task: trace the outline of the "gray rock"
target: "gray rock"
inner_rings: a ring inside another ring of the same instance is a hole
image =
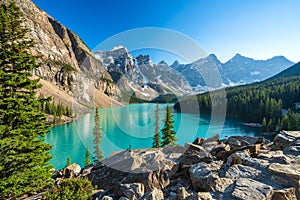
[[[287,189],[275,190],[274,189],[274,194],[272,200],[297,200],[296,194],[295,192],[295,188],[285,188]]]
[[[232,194],[232,197],[239,200],[246,200],[244,199],[251,200],[271,200],[274,192],[273,193],[273,188],[270,186],[256,181],[251,179],[245,178],[241,178],[237,180],[236,185]]]
[[[214,161],[208,164],[203,162],[194,165],[190,168],[189,172],[191,180],[194,190],[199,191],[214,191],[214,189],[212,186],[215,179],[219,178],[218,175],[218,173],[223,163],[222,161]]]
[[[176,200],[184,200],[188,197],[192,195],[188,192],[186,190],[184,187],[180,187],[179,189],[178,187],[176,198]]]
[[[121,186],[120,188],[123,194],[128,198],[132,200],[135,200],[139,198],[144,195],[144,189],[145,189],[143,184],[139,183],[134,183],[130,184],[121,184]]]
[[[129,199],[125,197],[121,197],[121,198],[118,199],[120,200],[129,200]]]
[[[269,170],[270,172],[281,175],[285,177],[293,183],[296,190],[297,198],[299,198],[300,200],[300,165],[298,164],[290,164],[286,165],[274,163],[270,165]]]
[[[274,143],[272,147],[273,150],[282,150],[292,145],[294,141],[300,138],[300,131],[281,131],[280,133],[276,135],[274,139]]]
[[[193,195],[186,198],[186,200],[213,200],[213,199],[210,193],[208,192],[200,192],[193,194]]]
[[[72,164],[68,166],[65,169],[64,167],[63,173],[64,177],[68,178],[72,178],[77,176],[79,175],[81,171],[81,167],[77,164],[76,163]]]
[[[179,163],[179,168],[184,168],[189,167],[197,163],[204,162],[208,163],[209,162],[213,159],[212,158],[211,154],[206,151],[202,146],[200,146],[193,144],[186,144],[185,146],[187,149],[187,151],[178,159]]]
[[[138,199],[141,200],[160,200],[164,199],[164,195],[162,191],[159,189],[154,189],[152,190],[151,190],[146,193],[145,194],[145,195]]]
[[[263,160],[251,157],[249,151],[247,150],[243,151],[240,151],[233,154],[227,159],[226,165],[230,167],[230,166],[234,165],[239,164],[256,168],[257,169],[267,169],[270,164],[267,160]]]
[[[262,173],[261,171],[254,168],[253,167],[245,166],[238,164],[233,166],[228,169],[225,175],[225,177],[232,179],[245,178],[258,177]]]
[[[109,196],[106,196],[102,197],[102,200],[113,200],[113,198]]]
[[[176,157],[169,147],[165,152],[169,152],[173,155],[170,157],[161,150],[163,149],[144,149],[128,151],[117,152],[113,154],[101,162],[101,164],[97,164],[92,168],[91,173],[86,175],[87,178],[92,181],[92,185],[96,185],[100,188],[111,191],[115,194],[120,196],[124,196],[122,192],[118,188],[123,184],[140,183],[144,185],[146,191],[153,189],[162,189],[167,186],[170,182],[170,177],[171,171],[176,164]],[[174,148],[176,153],[178,148]],[[178,150],[182,150],[184,148],[181,148]]]
[[[287,164],[291,162],[291,159],[289,157],[285,156],[281,150],[277,150],[279,151],[269,151],[264,153],[260,153],[257,157],[260,159],[263,159],[269,161],[270,163],[274,163]]]

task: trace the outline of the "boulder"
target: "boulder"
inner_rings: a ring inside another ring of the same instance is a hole
[[[112,154],[101,162],[106,166],[116,169],[120,171],[134,173],[146,173],[151,171],[155,171],[163,169],[166,170],[171,170],[174,164],[176,159],[179,158],[182,153],[184,153],[184,148],[180,147],[168,147],[168,150],[160,149],[145,149],[126,151],[117,152]],[[171,156],[167,154],[173,154]]]
[[[128,198],[132,200],[136,200],[142,196],[144,195],[144,185],[140,183],[133,183],[131,184],[121,184],[121,186],[120,188],[123,194],[124,195]]]
[[[273,188],[270,186],[256,181],[252,179],[245,178],[241,178],[236,181],[236,184],[232,194],[232,197],[239,200],[246,200],[244,199],[251,200],[271,200],[273,195]]]
[[[228,158],[226,164],[229,167],[233,165],[239,164],[247,166],[253,167],[260,170],[263,169],[267,169],[270,164],[267,160],[264,160],[256,158],[252,158],[250,155],[250,154],[249,150],[245,150],[243,151],[239,151],[233,154],[229,157]]]
[[[271,163],[274,163],[287,164],[291,162],[291,159],[283,154],[283,151],[279,150],[275,151],[268,151],[264,153],[260,153],[257,157],[261,159],[267,160]]]
[[[199,193],[193,194],[193,195],[186,198],[186,200],[213,200],[213,199],[210,193],[208,192],[197,192]]]
[[[231,148],[228,144],[224,144],[223,142],[217,145],[212,149],[210,153],[218,159],[221,160],[226,160],[229,155],[229,151],[230,153]]]
[[[299,156],[300,154],[300,138],[299,138],[295,140],[294,141],[291,145],[292,146],[287,147],[284,149],[284,153],[290,155],[295,156]]]
[[[272,200],[297,200],[296,194],[295,192],[295,188],[285,188],[287,189],[275,190],[274,191],[274,192]]]
[[[184,168],[189,167],[197,163],[204,162],[208,163],[209,162],[212,160],[212,157],[210,153],[209,153],[201,146],[196,145],[192,144],[186,144],[187,151],[178,159],[179,163],[179,168]]]
[[[233,179],[229,178],[218,178],[214,181],[213,186],[214,187],[216,192],[222,193],[231,185],[235,182]]]
[[[222,161],[214,161],[210,163],[205,163],[203,162],[196,164],[191,167],[189,171],[190,177],[194,190],[199,191],[213,191],[215,190],[212,186],[215,179],[219,178],[218,173],[223,163]]]
[[[178,188],[176,196],[176,200],[184,200],[188,197],[192,195],[190,193],[186,191],[185,187],[181,187],[179,188]]]
[[[230,137],[226,140],[226,144],[228,144],[232,149],[236,149],[241,147],[243,146],[242,142],[234,137]]]
[[[281,175],[285,177],[292,182],[295,188],[296,188],[296,193],[299,200],[300,198],[300,165],[298,164],[290,164],[286,165],[274,163],[269,166],[269,171],[273,173]]]
[[[145,195],[138,199],[141,200],[162,200],[164,199],[164,195],[162,191],[159,189],[154,189],[152,190],[151,190],[146,193],[145,194]]]
[[[196,138],[193,142],[193,144],[200,145],[201,145],[204,140],[203,138],[198,138],[200,137]]]
[[[92,181],[92,184],[97,186],[102,189],[108,190],[112,193],[120,196],[124,196],[120,189],[122,184],[140,183],[144,185],[146,191],[153,189],[161,189],[167,186],[170,182],[170,175],[171,171],[176,164],[175,160],[177,160],[180,154],[179,153],[185,149],[182,147],[174,147],[173,150],[169,147],[167,150],[163,149],[146,149],[127,151],[116,152],[104,160],[95,164],[93,168],[91,169],[91,173],[86,175],[87,178]],[[164,153],[164,150],[169,153],[170,154]]]
[[[71,178],[75,177],[79,175],[81,171],[81,169],[80,165],[79,165],[75,163],[73,164],[72,164],[68,166],[65,168],[64,168],[63,172],[63,176],[66,178]]]
[[[233,166],[228,169],[225,175],[225,177],[232,179],[244,178],[259,177],[262,172],[259,170],[252,167],[246,166],[245,166],[238,164]]]
[[[220,135],[218,134],[214,136],[204,140],[201,145],[205,149],[209,152],[217,145],[218,145],[220,139]]]
[[[256,144],[264,144],[268,142],[268,141],[261,137],[260,138],[247,136],[230,136],[225,142],[231,146],[233,150],[241,147],[250,146],[254,146]]]
[[[276,135],[274,139],[274,143],[272,147],[273,150],[282,150],[292,145],[294,141],[300,138],[300,131],[281,131],[280,133]]]
[[[109,196],[104,196],[104,198],[103,196],[101,200],[113,200],[113,198]]]

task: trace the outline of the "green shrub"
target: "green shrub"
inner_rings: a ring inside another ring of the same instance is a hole
[[[43,199],[52,200],[84,200],[91,199],[92,191],[93,193],[93,187],[91,183],[88,179],[84,178],[77,178],[75,179],[65,179],[58,185],[53,185],[52,190],[52,192],[50,192],[45,195],[44,195]]]

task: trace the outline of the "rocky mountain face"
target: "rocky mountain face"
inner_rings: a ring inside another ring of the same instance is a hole
[[[158,95],[172,93],[179,96],[184,95],[188,95],[205,91],[209,89],[213,89],[262,81],[287,68],[294,64],[282,56],[274,57],[268,60],[256,60],[242,56],[239,53],[226,63],[221,63],[216,56],[213,54],[189,64],[180,64],[177,60],[170,66],[163,61],[157,64],[153,63],[149,55],[140,55],[134,59],[126,47],[120,46],[106,52],[99,51],[95,52],[96,57],[103,63],[115,82],[120,84],[125,88],[130,88],[141,98],[148,99],[152,99]]]
[[[204,58],[198,60],[190,64],[180,64],[180,63],[176,61],[170,66],[174,69],[180,73],[188,82],[192,88],[196,91],[205,91],[207,90],[206,86],[208,85],[211,87],[219,88],[220,87],[229,86],[230,84],[230,80],[226,77],[222,71],[222,64],[214,54],[212,54]],[[220,80],[218,84],[216,85],[213,84],[214,80],[216,83],[218,77]],[[209,79],[210,76],[212,76],[212,80]]]
[[[188,143],[184,146],[170,147],[154,149],[128,150],[114,153],[102,161],[85,167],[81,169],[79,165],[73,164],[62,170],[55,172],[54,178],[58,185],[63,178],[86,177],[98,188],[94,194],[93,199],[126,199],[159,200],[165,199],[174,200],[204,199],[209,200],[217,199],[252,200],[295,200],[300,198],[300,131],[282,131],[275,138],[273,143],[263,138],[243,136],[233,136],[220,141],[219,135],[206,139],[199,138],[192,143]]]
[[[209,72],[212,73],[212,69],[217,69],[219,74],[217,75],[223,80],[223,86],[229,86],[245,84],[262,81],[284,70],[293,65],[293,63],[282,56],[274,57],[270,59],[266,60],[256,60],[242,56],[243,55],[238,54],[231,59],[225,63],[221,63],[216,56],[212,54],[205,58],[200,59],[190,64],[181,64],[176,62],[170,66],[180,73],[189,83],[193,88],[202,90],[206,84],[203,75],[206,76]]]
[[[230,60],[222,65],[222,71],[227,78],[232,82],[236,84],[244,84],[261,81],[271,77],[293,65],[294,63],[286,59],[285,57],[281,56],[274,57],[270,59],[266,60],[256,60],[249,58],[243,56],[239,54],[237,54]]]
[[[134,58],[126,48],[127,47],[120,46],[106,52],[99,51],[95,52],[96,58],[103,62],[106,68],[112,77],[114,81],[118,86],[136,93],[136,96],[146,99],[152,99],[160,94],[165,94],[172,93],[178,95],[188,94],[191,90],[191,89],[186,83],[185,79],[176,71],[170,67],[164,62],[161,62],[157,64],[153,63],[149,55],[139,55],[138,57]]]
[[[30,0],[17,0],[15,1],[24,15],[24,23],[30,30],[29,37],[35,40],[35,47],[30,51],[35,55],[41,56],[42,66],[34,72],[34,75],[42,79],[42,83],[44,86],[40,92],[47,96],[54,96],[55,100],[58,100],[66,104],[70,104],[75,100],[77,106],[84,108],[80,104],[88,106],[109,106],[107,105],[98,105],[94,99],[97,98],[98,93],[104,98],[110,99],[107,95],[118,92],[118,88],[114,84],[110,75],[106,70],[101,62],[95,58],[93,54],[90,50],[78,36],[39,8]],[[63,91],[64,95],[55,95],[55,94]],[[2,3],[8,2],[5,0],[0,2]]]

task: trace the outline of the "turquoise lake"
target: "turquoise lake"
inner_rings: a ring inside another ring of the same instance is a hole
[[[143,148],[147,148],[151,147],[155,120],[154,112],[156,108],[156,104],[133,104],[118,108],[113,108],[99,109],[100,118],[100,122],[102,130],[102,138],[100,142],[100,147],[106,157],[114,151],[127,149],[131,145],[132,149]],[[83,116],[72,123],[51,128],[51,132],[45,136],[46,141],[53,146],[51,153],[53,156],[51,163],[57,170],[62,168],[66,165],[66,161],[69,155],[72,163],[77,163],[83,166],[87,148],[92,153],[94,152],[93,133],[95,112]],[[250,127],[235,119],[230,118],[226,118],[224,125],[220,124],[210,124],[210,115],[183,114],[173,112],[174,126],[177,133],[178,144],[183,145],[188,142],[192,142],[197,137],[202,137],[207,138],[219,133],[223,139],[230,136],[237,135],[260,136],[260,128]],[[159,107],[160,124],[162,129],[166,104],[160,104]]]

